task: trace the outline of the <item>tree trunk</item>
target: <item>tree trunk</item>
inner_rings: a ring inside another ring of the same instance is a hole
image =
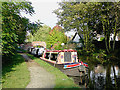
[[[107,52],[110,53],[109,51],[108,44],[107,36],[105,36],[105,44]]]
[[[103,20],[102,22],[103,26],[103,30],[105,38],[105,44],[107,52],[109,53],[108,43],[107,36],[104,24]]]
[[[114,66],[113,67],[114,78],[115,84],[115,89],[117,89],[117,83],[115,70]]]
[[[107,67],[106,72],[106,82],[105,89],[108,90],[106,89],[111,88],[112,90],[113,86],[112,88],[112,83],[110,75],[111,71],[111,66],[110,63]]]
[[[110,31],[109,33],[110,29],[109,26],[110,28],[109,24],[110,26],[109,21],[108,19],[108,32],[109,32],[107,36],[108,36],[108,39],[109,43],[108,41],[109,45],[109,50],[111,50],[111,46],[110,39]]]
[[[116,20],[115,25],[114,34],[113,45],[113,52],[115,48],[115,43],[116,33],[117,21],[117,17],[115,18]]]

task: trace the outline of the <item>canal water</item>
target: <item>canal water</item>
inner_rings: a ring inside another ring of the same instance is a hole
[[[88,73],[86,75],[80,76],[70,76],[68,77],[72,77],[75,83],[77,84],[82,88],[89,88],[93,90],[93,89],[96,90],[104,90],[109,88],[112,89],[120,89],[120,67],[118,66],[112,66],[110,65],[104,66],[100,64],[96,65],[94,67],[92,66],[90,67],[89,65]]]

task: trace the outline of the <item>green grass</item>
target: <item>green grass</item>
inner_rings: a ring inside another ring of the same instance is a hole
[[[24,62],[24,59],[21,55],[17,54],[16,54],[12,60],[12,62],[8,65],[4,65],[2,69],[2,88],[26,88],[26,87],[30,81],[30,75],[29,77],[30,73],[27,68],[26,62]]]
[[[0,77],[0,90],[2,89],[2,81]]]
[[[35,61],[42,67],[55,76],[55,87],[53,88],[74,88],[79,89],[79,86],[74,83],[73,79],[68,77],[62,72],[57,68],[56,68],[53,66],[44,61],[39,59],[39,58],[34,57],[33,55],[27,54],[29,57]]]

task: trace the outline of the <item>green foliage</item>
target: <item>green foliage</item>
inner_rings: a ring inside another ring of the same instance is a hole
[[[107,52],[110,53],[112,51],[114,51],[115,45],[115,38],[117,34],[117,30],[119,29],[119,24],[118,23],[120,20],[119,14],[120,10],[120,5],[119,4],[120,2],[108,2],[104,3],[100,3],[100,6],[102,6],[102,10],[100,10],[100,16],[102,17],[98,18],[101,20],[103,29],[103,33],[105,37],[105,41],[106,47]],[[110,39],[110,34],[113,33],[114,35],[113,45],[111,48]]]
[[[102,37],[101,36],[100,41],[102,41],[106,38]]]
[[[26,38],[26,42],[33,42],[33,35],[30,33]]]
[[[120,10],[120,2],[78,2],[76,1],[78,0],[73,0],[77,2],[65,2],[64,1],[59,3],[60,7],[60,8],[54,11],[54,12],[57,16],[59,19],[58,24],[59,24],[64,27],[64,29],[68,31],[73,30],[77,30],[77,31],[80,36],[84,36],[82,37],[84,44],[84,48],[83,48],[88,54],[93,52],[93,49],[90,48],[94,46],[92,43],[93,39],[94,36],[95,38],[94,31],[96,31],[98,35],[99,34],[103,34],[105,37],[106,49],[109,54],[110,48],[111,50],[110,41],[110,34],[113,33],[114,35],[114,40],[112,49],[114,50],[115,46],[115,38],[117,34],[117,30],[119,30],[119,23],[118,23],[120,20],[119,14]]]
[[[28,27],[29,23],[29,19],[25,18],[26,17],[22,18],[21,18],[18,16],[19,17],[15,18],[17,21],[16,26],[17,24],[16,28],[17,26],[16,33],[18,36],[18,38],[17,43],[20,44],[24,43],[24,41],[26,38],[26,31],[30,30],[29,29]]]
[[[0,8],[0,56],[2,53],[2,14],[1,11],[2,13],[2,8]],[[2,4],[0,0],[0,7],[2,7]]]
[[[68,42],[67,41],[67,36],[65,36],[64,32],[63,32],[59,30],[53,29],[48,36],[47,43],[47,47],[50,48],[52,44],[53,46],[53,48],[56,49],[62,49],[62,45],[60,44]]]
[[[40,20],[33,22],[28,25],[28,27],[31,31],[32,35],[37,32],[37,29],[38,31],[41,26],[42,28],[41,24],[44,24],[40,22]]]
[[[105,58],[107,55],[105,51],[106,50],[100,50],[102,49],[98,50],[98,52],[94,53],[92,54],[94,55],[92,55],[94,59],[95,59],[101,63],[103,64],[104,63],[108,61],[106,60],[105,59]]]
[[[120,39],[120,31],[118,31],[118,36]]]
[[[25,43],[24,42],[27,29],[28,30],[29,30],[28,28],[29,20],[27,18],[23,17],[20,16],[20,12],[22,11],[26,11],[25,12],[30,14],[31,16],[34,12],[32,5],[31,7],[31,2],[25,2],[27,1],[21,2],[17,2],[13,1],[15,2],[2,2],[2,54],[5,61],[9,56],[9,60],[12,54],[13,56],[16,52],[17,44]]]
[[[41,48],[42,47],[43,49],[43,46],[36,46],[34,47]]]
[[[49,32],[51,29],[49,26],[45,25],[41,27],[40,27],[38,31],[34,33],[33,37],[33,41],[42,41],[47,42],[47,38],[49,34]]]
[[[58,23],[62,25],[65,29],[66,30],[77,30],[77,31],[80,36],[83,35],[83,37],[81,38],[83,42],[84,47],[84,51],[85,49],[87,53],[88,52],[89,55],[89,52],[93,52],[91,51],[91,47],[93,47],[92,43],[93,37],[93,33],[92,35],[93,29],[92,30],[90,26],[92,26],[88,24],[92,23],[94,22],[90,22],[94,17],[93,13],[91,13],[92,9],[94,8],[94,4],[92,3],[88,3],[72,2],[61,2],[63,3],[59,3],[59,4],[61,8],[60,8],[55,11],[54,11],[57,15],[60,20]]]
[[[64,49],[76,49],[77,45],[76,43],[70,43],[72,42],[68,43],[65,45],[64,44]]]

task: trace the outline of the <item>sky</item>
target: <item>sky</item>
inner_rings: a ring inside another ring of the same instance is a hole
[[[58,3],[59,2],[62,0],[30,0],[28,1],[32,2],[32,6],[34,7],[35,13],[34,15],[30,16],[31,15],[26,15],[23,13],[22,12],[23,16],[25,16],[30,19],[31,22],[38,21],[39,20],[46,25],[50,26],[52,28],[56,25],[57,21],[57,17],[53,12],[56,8],[57,10],[59,6]]]
[[[28,18],[29,18],[30,21],[33,22],[40,20],[40,22],[44,23],[46,25],[51,27],[51,30],[55,25],[56,27],[57,20],[57,18],[58,20],[57,15],[54,14],[53,11],[59,8],[58,2],[61,2],[63,0],[27,0],[31,2],[32,2],[32,6],[34,7],[35,13],[36,14],[31,15],[33,16],[27,15],[26,14],[22,12],[22,16],[24,16]],[[72,36],[76,33],[73,31],[69,31],[71,32],[67,32],[65,33],[68,37],[72,35]]]
[[[55,25],[56,27],[57,20],[58,18],[57,17],[53,12],[54,10],[59,8],[58,2],[61,2],[61,0],[27,0],[31,2],[32,2],[32,6],[34,7],[35,13],[36,14],[31,15],[33,16],[27,15],[26,14],[22,12],[22,16],[24,16],[30,19],[31,22],[34,22],[39,20],[46,25],[51,27],[52,29]],[[72,32],[66,32],[65,34],[68,36],[74,35],[76,33],[74,32],[70,31]]]

